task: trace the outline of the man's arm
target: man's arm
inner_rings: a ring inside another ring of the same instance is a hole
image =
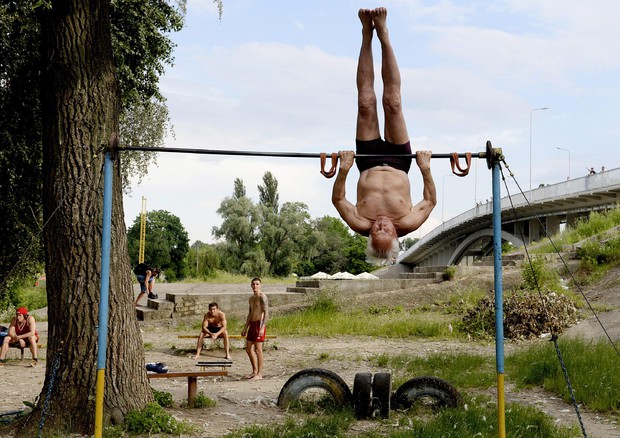
[[[268,319],[269,315],[268,303],[268,299],[266,295],[261,293],[260,298],[260,303],[262,312],[262,316],[261,320],[260,329],[259,333],[264,334],[264,333],[266,329],[266,323]]]
[[[437,202],[435,186],[430,167],[431,151],[416,151],[416,162],[423,178],[423,199],[413,207],[411,212],[406,216],[399,220],[399,235],[404,235],[416,230],[425,222],[434,208]]]
[[[340,163],[340,167],[334,183],[332,194],[332,202],[341,217],[349,226],[353,231],[361,233],[367,233],[371,225],[369,221],[359,218],[357,211],[357,207],[346,199],[346,181],[349,171],[352,167],[355,155],[353,151],[339,151]]]

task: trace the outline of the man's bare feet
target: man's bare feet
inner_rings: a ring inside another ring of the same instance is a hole
[[[258,380],[263,379],[261,375],[255,375],[251,377],[250,376],[249,380]]]
[[[358,16],[362,24],[363,28],[363,32],[369,31],[372,35],[372,30],[374,29],[373,20],[371,13],[372,11],[368,9],[360,9],[358,12]]]
[[[193,360],[198,360],[199,359],[199,355],[197,355],[193,357]]]
[[[387,9],[383,7],[379,7],[369,12],[369,16],[371,17],[373,24],[378,36],[381,36],[387,33]]]
[[[232,359],[230,355],[228,355],[224,358],[227,360],[231,360]]]
[[[245,380],[253,379],[256,375],[255,374],[251,374],[249,375],[243,376],[242,379]]]

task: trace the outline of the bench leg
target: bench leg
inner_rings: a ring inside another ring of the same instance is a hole
[[[193,408],[195,400],[197,391],[197,377],[195,376],[188,376],[188,406]]]

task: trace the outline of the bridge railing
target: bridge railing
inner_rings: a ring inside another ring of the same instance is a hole
[[[531,199],[530,204],[538,204],[564,198],[574,197],[612,188],[620,187],[620,168],[616,168],[594,174],[553,184],[545,185],[526,192],[512,195],[510,200],[507,196],[501,198],[501,211],[509,210],[513,206],[517,208],[527,205],[527,199]],[[428,233],[405,252],[399,256],[398,261],[426,245],[430,241],[447,230],[458,226],[473,219],[492,215],[492,201],[487,201],[446,221]]]

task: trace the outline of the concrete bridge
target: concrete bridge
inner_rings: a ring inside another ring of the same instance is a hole
[[[604,210],[614,207],[620,200],[620,167],[600,173],[555,184],[542,186],[524,194],[506,196],[501,199],[502,240],[507,241],[518,247],[539,240],[545,236],[545,230],[550,237],[560,231],[561,225],[573,225],[580,217],[587,216],[591,211]],[[475,259],[493,254],[492,231],[492,202],[488,201],[443,223],[422,238],[414,245],[398,257],[397,263],[408,267],[425,266],[442,266],[458,264],[471,265]],[[502,193],[506,190],[502,184]]]

